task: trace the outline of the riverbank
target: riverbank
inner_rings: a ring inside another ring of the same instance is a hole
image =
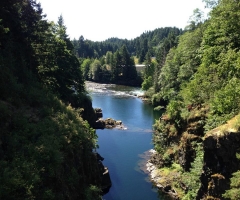
[[[149,174],[150,179],[154,186],[159,190],[166,194],[171,198],[174,200],[179,200],[179,198],[177,193],[168,183],[167,185],[165,180],[163,180],[167,177],[163,177],[160,172],[159,174],[159,169],[157,165],[154,160],[155,160],[155,156],[157,156],[158,155],[156,151],[157,150],[152,149],[148,151],[147,156],[148,154],[148,159],[146,162],[145,169],[144,171]]]

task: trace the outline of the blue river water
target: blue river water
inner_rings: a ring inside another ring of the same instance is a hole
[[[97,150],[104,159],[103,164],[109,168],[112,185],[109,192],[103,196],[103,200],[155,200],[160,199],[156,190],[152,187],[152,183],[149,181],[148,176],[142,169],[143,157],[144,153],[153,148],[152,139],[152,126],[155,120],[161,115],[153,110],[152,106],[142,102],[143,101],[135,96],[141,92],[138,88],[122,86],[112,85],[93,84],[91,87],[88,87],[94,108],[102,108],[103,112],[103,118],[112,118],[116,120],[120,120],[124,123],[125,130],[111,129],[97,130],[99,150]]]

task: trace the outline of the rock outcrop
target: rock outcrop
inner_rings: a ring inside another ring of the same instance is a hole
[[[163,129],[158,130],[158,140],[160,135],[164,138],[165,144],[164,149],[159,148],[163,153],[158,153],[154,152],[147,165],[148,172],[154,185],[162,191],[170,196],[174,199],[180,199],[184,197],[189,198],[189,195],[194,195],[191,199],[203,200],[207,199],[216,200],[224,200],[223,194],[232,187],[230,185],[233,173],[238,171],[240,168],[240,115],[236,116],[227,123],[208,132],[204,136],[204,128],[207,108],[199,106],[192,109],[188,118],[186,121],[182,121],[181,130],[173,129],[174,125],[166,116],[162,116],[160,120]],[[191,183],[192,177],[196,183]]]
[[[125,130],[126,129],[123,124],[122,121],[118,120],[115,120],[111,118],[103,119],[102,116],[103,118],[102,109],[100,108],[96,108],[94,109],[95,111],[96,120],[93,127],[93,128],[98,129],[102,129],[107,128],[109,129],[116,128]]]
[[[103,119],[101,118],[97,120],[95,124],[95,129],[102,129],[106,128],[110,129],[114,128],[125,129],[125,128],[122,123],[122,121],[118,120],[118,121],[111,118]]]
[[[230,179],[233,173],[240,169],[240,162],[238,158],[237,160],[236,154],[239,153],[240,143],[240,132],[238,129],[234,128],[234,124],[238,117],[235,117],[226,124],[214,129],[206,134],[203,141],[204,153],[204,161],[203,172],[201,178],[202,185],[199,191],[198,195],[198,199],[202,199],[203,197],[215,199],[223,199],[222,194],[230,188]]]

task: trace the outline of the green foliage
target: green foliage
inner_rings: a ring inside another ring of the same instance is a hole
[[[181,102],[176,100],[172,100],[172,102],[171,100],[167,106],[166,111],[166,112],[171,120],[177,121],[176,122],[180,120],[181,116],[180,115],[181,109],[180,111],[181,106]]]
[[[149,51],[146,56],[145,64],[145,68],[143,74],[144,79],[143,77],[142,89],[146,91],[151,87],[153,86],[153,84],[154,78],[153,80],[155,70],[157,65],[157,63],[151,60],[151,57]]]
[[[84,59],[83,63],[81,65],[81,69],[83,74],[83,78],[86,80],[88,80],[90,75],[90,68],[92,61],[89,59]]]
[[[201,14],[198,9],[195,12],[194,19],[185,33],[178,38],[178,45],[170,49],[166,55],[161,47],[169,43],[163,43],[159,46],[158,63],[159,67],[155,73],[158,77],[154,76],[153,79],[154,94],[152,96],[152,103],[156,106],[160,105],[164,101],[167,103],[166,112],[160,120],[155,122],[155,130],[153,142],[158,153],[168,162],[167,152],[172,143],[181,143],[183,139],[183,132],[187,132],[193,134],[192,139],[196,138],[201,134],[219,126],[239,113],[240,104],[239,100],[240,92],[239,83],[240,73],[239,69],[240,36],[239,32],[240,26],[239,20],[237,20],[240,16],[240,1],[228,0],[220,1],[204,1],[210,6],[214,7],[210,14],[210,18],[205,22],[200,20]],[[189,172],[184,172],[181,179],[188,188],[188,193],[181,199],[196,199],[196,197],[201,185],[200,179],[203,163],[203,148],[198,144],[195,150],[196,156]],[[231,180],[231,187],[223,196],[224,198],[235,199],[239,199],[239,172],[235,172]],[[200,133],[196,136],[194,131],[199,128]],[[203,188],[208,186],[204,185]]]
[[[126,80],[130,80],[135,79],[137,78],[137,74],[133,59],[131,58],[129,53],[125,45],[120,48],[119,55],[120,56],[116,62],[116,67],[118,68],[118,72],[120,76],[118,78]]]
[[[91,103],[86,95],[79,62],[73,53],[72,45],[66,33],[66,29],[61,16],[57,25],[48,23],[44,18],[40,5],[33,1],[0,1],[0,8],[0,43],[1,47],[0,56],[0,124],[1,128],[0,137],[0,199],[87,199],[88,193],[88,188],[91,188],[91,194],[95,199],[99,199],[99,190],[100,180],[97,159],[93,152],[96,147],[97,136],[95,132],[81,116],[82,105]],[[76,108],[71,107],[69,103]]]
[[[107,52],[106,59],[103,57],[99,58],[101,59],[95,59],[92,63],[90,59],[85,59],[82,64],[81,66],[82,70],[85,80],[90,80],[98,82],[110,83],[118,83],[128,85],[140,85],[141,80],[137,73],[134,63],[133,59],[129,54],[127,50],[126,46],[122,46],[119,51],[116,51],[113,55],[111,52]]]
[[[159,78],[163,67],[165,63],[167,56],[171,48],[173,48],[177,45],[178,39],[178,35],[180,35],[175,33],[177,32],[171,31],[170,31],[166,38],[163,39],[156,48],[156,59],[158,63],[157,67],[155,67],[154,76],[154,84],[153,82],[155,93],[160,92],[163,87],[161,85],[161,78]]]
[[[176,49],[176,51],[177,51],[175,56],[177,57],[179,68],[177,78],[180,83],[183,84],[189,81],[193,76],[200,64],[201,63],[200,48],[202,40],[203,32],[205,28],[205,25],[198,25],[198,27],[193,31],[189,31],[180,36],[179,41],[179,43]]]
[[[151,101],[152,101],[152,105],[155,107],[160,105],[161,106],[165,106],[166,104],[166,102],[163,98],[163,94],[159,92],[160,93],[154,93],[154,90],[152,95],[151,93],[149,94],[151,95],[147,95],[151,97],[152,96]]]
[[[227,82],[225,86],[221,89],[217,91],[216,92],[211,100],[211,106],[212,112],[217,114],[219,115],[224,114],[228,114],[232,112],[235,113],[237,112],[239,107],[240,101],[240,80],[234,77],[228,82]]]
[[[194,31],[189,31],[185,33],[179,37],[179,42],[177,47],[171,48],[168,53],[160,71],[157,80],[158,93],[159,93],[158,97],[162,97],[158,101],[164,100],[168,102],[172,99],[176,99],[180,91],[181,86],[185,86],[193,76],[201,62],[200,55],[199,50],[200,52],[200,47],[202,40],[202,38],[204,27],[203,25],[199,24]],[[187,93],[186,96],[190,96]],[[185,95],[185,92],[182,94]]]
[[[191,166],[190,172],[184,172],[182,175],[182,180],[184,183],[184,184],[188,186],[188,191],[187,193],[182,199],[186,200],[191,199],[196,199],[197,193],[201,185],[200,176],[202,172],[203,162],[203,149],[201,144],[196,144],[196,149],[195,147],[196,155],[196,156]]]
[[[91,200],[95,199],[93,200],[97,199],[95,200],[100,200],[102,199],[100,195],[99,194],[101,191],[96,186],[92,185],[88,188],[86,198],[86,200]]]
[[[112,52],[108,51],[106,54],[106,64],[110,64],[108,65],[112,64],[113,55]]]
[[[223,193],[223,195],[224,198],[228,198],[232,200],[239,199],[240,197],[240,171],[238,171],[232,174],[234,176],[231,179],[231,189],[226,191],[224,195]]]
[[[95,59],[93,63],[91,64],[90,71],[90,76],[92,80],[96,81],[100,81],[101,79],[101,72],[102,72],[101,68],[101,64],[99,60]]]
[[[177,88],[179,87],[179,83],[177,80],[178,69],[179,67],[177,64],[177,59],[174,58],[174,56],[176,49],[174,48],[170,50],[167,56],[165,64],[162,68],[158,79],[160,88],[160,90],[163,94],[163,98],[168,100],[176,96],[176,91],[180,89]]]
[[[79,57],[84,58],[98,58],[105,56],[109,52],[115,53],[118,50],[125,45],[127,48],[131,56],[137,56],[141,64],[144,61],[147,53],[148,53],[152,56],[156,56],[155,48],[170,34],[179,35],[182,33],[182,30],[175,27],[165,27],[163,28],[158,28],[152,31],[148,31],[143,33],[138,37],[132,40],[123,39],[115,38],[110,38],[104,41],[100,42],[96,42],[88,40],[85,40],[83,36],[82,36],[77,40],[72,41],[74,45],[75,51]],[[106,59],[108,64],[109,60],[110,59]]]
[[[84,80],[80,69],[80,64],[78,60],[75,56],[72,51],[73,47],[69,44],[70,40],[67,38],[65,26],[59,21],[60,25],[52,25],[48,31],[48,37],[43,45],[41,49],[38,49],[39,60],[38,73],[40,77],[41,82],[42,82],[50,89],[54,92],[59,94],[63,100],[70,102],[69,98],[76,92],[80,93],[84,91]]]
[[[80,37],[79,40],[73,40],[74,50],[75,54],[81,58],[100,59],[102,68],[106,64],[106,70],[103,70],[102,78],[98,81],[103,82],[109,82],[121,84],[135,85],[140,86],[142,82],[142,78],[138,75],[134,66],[135,64],[132,56],[137,57],[140,64],[144,62],[147,67],[144,73],[144,80],[149,79],[144,82],[148,83],[143,87],[148,88],[150,87],[148,85],[154,86],[155,92],[157,87],[158,82],[157,78],[159,75],[160,69],[164,62],[168,52],[170,48],[177,44],[177,36],[181,34],[183,30],[173,27],[167,27],[165,28],[160,28],[153,31],[146,32],[136,38],[132,40],[124,40],[116,38],[111,38],[106,40],[102,42],[94,42],[89,40],[85,40],[83,36]],[[156,57],[158,61],[158,64],[151,61],[151,57]],[[150,80],[149,76],[152,76],[152,84],[150,84]],[[88,77],[90,81],[93,77]]]
[[[142,84],[142,89],[146,91],[147,90],[151,87],[153,86],[153,80],[152,76],[147,77],[149,78],[144,79],[143,83]]]
[[[211,14],[212,18],[208,23],[208,25],[203,35],[203,41],[201,49],[202,55],[202,63],[190,84],[184,89],[183,94],[185,93],[185,98],[190,101],[205,102],[212,98],[216,90],[221,90],[224,85],[226,81],[230,81],[234,76],[238,79],[239,75],[238,58],[239,44],[238,40],[239,36],[236,30],[238,29],[240,25],[238,21],[235,21],[235,18],[239,16],[239,3],[232,1],[221,1],[219,5],[213,10]]]
[[[17,107],[3,101],[1,101],[1,123],[2,131],[0,137],[1,144],[0,151],[1,158],[0,161],[1,168],[0,173],[1,186],[0,187],[0,199],[7,199],[11,198],[18,199],[31,199],[35,198],[46,199],[64,199],[67,195],[72,199],[78,198],[83,198],[89,182],[96,183],[97,167],[97,162],[92,153],[92,149],[96,148],[96,141],[97,137],[94,130],[89,128],[89,125],[80,117],[79,113],[69,106],[66,106],[51,94],[45,96],[46,92],[40,88],[34,87],[39,96],[44,96],[44,98],[37,99],[39,107],[35,108],[28,105],[24,105]],[[21,94],[21,104],[30,102],[34,96],[27,92]]]
[[[194,103],[206,103],[210,104],[210,111],[205,128],[207,131],[218,126],[225,122],[236,114],[239,109],[239,101],[238,97],[239,91],[239,49],[238,36],[236,30],[240,27],[239,22],[234,20],[239,14],[237,7],[239,7],[238,3],[234,1],[221,1],[217,7],[211,13],[212,17],[203,35],[203,41],[201,49],[202,59],[202,63],[190,83],[182,87],[181,95],[186,103],[186,105]]]
[[[166,167],[170,167],[173,161],[170,155],[166,152],[165,152],[162,158],[164,163],[165,168]]]
[[[205,129],[208,131],[216,127],[225,123],[239,112],[240,101],[239,97],[240,93],[240,84],[238,79],[234,77],[230,80],[230,81],[225,83],[226,85],[221,89],[216,91],[213,98],[210,101],[210,112],[207,120],[206,121]]]
[[[160,121],[155,121],[154,128],[155,132],[153,136],[153,142],[155,150],[161,155],[162,153],[163,155],[165,151],[167,146],[169,145],[168,140],[168,132],[166,126],[166,124],[164,122]]]

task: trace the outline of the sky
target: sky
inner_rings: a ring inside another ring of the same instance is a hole
[[[40,2],[43,9],[43,13],[47,15],[47,20],[57,22],[59,16],[62,15],[67,29],[67,33],[71,39],[78,39],[82,35],[86,39],[94,41],[103,41],[109,38],[114,37],[125,39],[133,39],[139,36],[146,31],[151,31],[157,28],[166,27],[176,27],[184,29],[188,24],[189,18],[193,13],[194,9],[198,8],[205,12],[204,9],[204,3],[200,0],[36,0]]]

